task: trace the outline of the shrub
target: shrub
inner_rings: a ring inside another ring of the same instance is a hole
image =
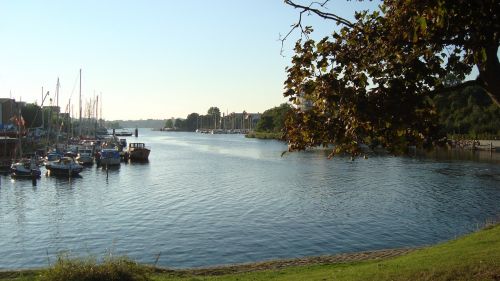
[[[102,262],[98,262],[95,258],[88,258],[84,259],[76,258],[71,258],[66,255],[60,255],[57,260],[56,263],[42,273],[39,280],[44,281],[131,281],[149,281],[150,270],[144,266],[138,264],[125,257],[111,257],[105,258]]]

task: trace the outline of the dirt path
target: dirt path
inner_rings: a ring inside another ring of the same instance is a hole
[[[169,273],[176,275],[219,275],[267,270],[275,270],[293,266],[317,265],[354,262],[372,260],[385,259],[400,256],[416,250],[418,248],[403,248],[399,249],[393,249],[352,253],[341,254],[329,256],[324,256],[300,258],[293,259],[277,260],[262,262],[242,264],[221,266],[204,268],[198,268],[181,270],[157,269],[158,272]]]

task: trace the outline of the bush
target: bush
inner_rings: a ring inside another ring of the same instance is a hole
[[[44,281],[130,281],[150,281],[150,270],[144,266],[138,264],[125,257],[112,258],[114,257],[105,258],[100,264],[95,258],[80,259],[78,258],[70,258],[66,255],[60,255],[55,264],[42,273],[39,280]]]

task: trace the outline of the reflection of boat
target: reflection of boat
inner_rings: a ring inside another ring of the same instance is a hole
[[[50,174],[71,175],[72,176],[77,175],[83,170],[83,166],[79,165],[81,164],[76,163],[74,159],[70,157],[63,157],[58,160],[54,161],[51,161],[46,164],[46,169],[50,171]]]
[[[91,149],[87,148],[82,148],[84,149],[79,149],[78,152],[76,159],[77,162],[82,165],[92,165],[93,163],[93,154]]]
[[[102,149],[100,153],[99,151],[99,156],[97,160],[98,164],[99,165],[106,166],[106,165],[110,166],[115,165],[120,165],[121,159],[119,151],[116,149]]]
[[[42,174],[39,168],[36,163],[36,159],[33,157],[30,159],[22,159],[18,162],[12,164],[10,169],[11,171],[12,176],[23,177],[38,177]]]
[[[128,147],[128,152],[130,160],[134,161],[147,161],[150,153],[150,149],[146,147],[144,143],[130,143]]]

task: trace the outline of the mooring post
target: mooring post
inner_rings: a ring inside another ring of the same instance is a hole
[[[106,179],[108,180],[109,175],[108,164],[106,164]]]
[[[135,128],[135,137],[138,137],[138,128]]]
[[[32,185],[35,186],[37,185],[37,181],[35,172],[34,171],[33,169],[31,172],[32,181]]]

